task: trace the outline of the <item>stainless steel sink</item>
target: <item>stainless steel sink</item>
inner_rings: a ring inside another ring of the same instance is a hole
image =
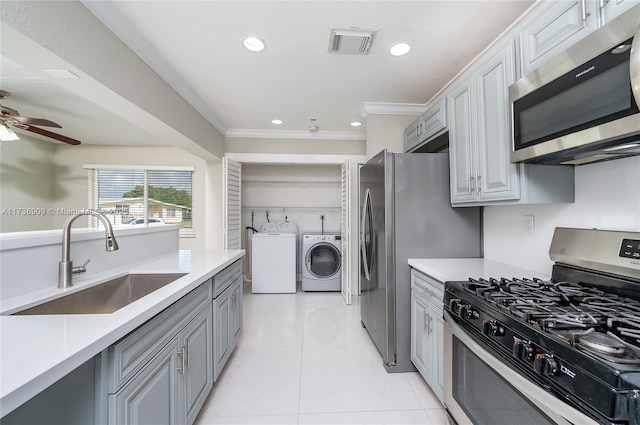
[[[129,304],[184,276],[187,273],[163,273],[161,274],[129,274],[90,288],[50,301],[15,313],[12,315],[44,315],[67,314],[107,314],[112,313]]]

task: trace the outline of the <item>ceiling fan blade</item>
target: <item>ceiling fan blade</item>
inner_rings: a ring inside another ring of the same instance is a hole
[[[78,145],[82,143],[77,140],[42,129],[36,127],[28,126],[20,127],[19,128],[39,134],[48,137],[73,145]]]
[[[62,128],[61,125],[49,120],[40,118],[25,117],[21,116],[9,115],[3,114],[2,116],[5,120],[14,122],[25,125],[34,125],[52,127],[58,128]]]

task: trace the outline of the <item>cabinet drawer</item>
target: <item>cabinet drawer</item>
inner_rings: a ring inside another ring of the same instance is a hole
[[[232,264],[221,271],[214,276],[213,281],[214,283],[213,298],[216,298],[228,287],[240,276],[242,275],[242,260],[238,260]]]
[[[210,291],[211,283],[207,281],[122,339],[108,349],[109,355],[109,393],[114,393],[145,366],[176,334],[180,329],[188,324],[198,313],[204,307],[208,306],[211,298]]]
[[[413,269],[412,268],[411,275],[412,289],[417,289],[424,292],[428,301],[435,306],[441,309],[443,308],[444,290],[444,284],[438,281]]]

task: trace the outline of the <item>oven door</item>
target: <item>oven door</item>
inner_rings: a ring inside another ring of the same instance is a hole
[[[444,311],[444,376],[445,404],[452,424],[465,425],[599,425],[594,420],[557,398],[509,367],[470,337],[452,318],[447,311]]]

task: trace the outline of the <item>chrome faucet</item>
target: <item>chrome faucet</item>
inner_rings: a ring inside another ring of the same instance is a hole
[[[72,275],[86,272],[86,266],[90,260],[88,260],[81,266],[73,267],[73,263],[70,259],[70,249],[71,227],[72,223],[79,217],[85,215],[92,215],[98,218],[102,223],[105,228],[106,246],[106,251],[111,252],[119,249],[117,242],[113,233],[113,229],[111,223],[107,217],[99,211],[92,209],[87,209],[79,212],[74,215],[69,217],[64,224],[63,228],[62,251],[62,260],[59,265],[58,288],[63,289],[73,286],[72,281]]]

